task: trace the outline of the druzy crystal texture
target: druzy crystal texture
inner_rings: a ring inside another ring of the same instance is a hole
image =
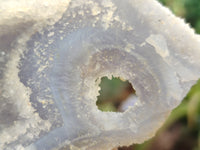
[[[191,87],[200,77],[200,38],[183,20],[176,17],[166,8],[154,0],[73,0],[45,1],[33,0],[29,1],[21,0],[12,0],[8,1],[0,1],[0,150],[107,150],[118,146],[129,145],[133,143],[141,143],[154,135],[156,131],[163,123],[173,109],[178,106]],[[128,107],[123,113],[111,112],[103,112],[97,109],[96,103],[99,92],[99,82],[102,77],[110,78],[113,76],[128,80],[134,88],[138,97],[133,106]]]

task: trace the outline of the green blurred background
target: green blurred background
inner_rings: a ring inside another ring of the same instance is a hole
[[[200,33],[200,0],[159,0],[161,3],[171,9],[172,12],[178,16],[185,18],[186,22],[190,23],[190,25],[194,28],[197,33]]]
[[[155,137],[147,141],[142,144],[135,144],[128,147],[121,147],[117,150],[200,150],[200,80],[193,86],[188,94],[184,99],[180,105],[173,111],[168,119],[163,126],[158,132]],[[187,23],[189,23],[196,33],[200,34],[200,0],[159,0],[162,4],[166,6],[176,15],[182,18],[184,18]],[[127,81],[122,83],[122,82],[119,78],[115,78],[110,80],[104,76],[100,85],[101,88],[97,103],[98,108],[103,111],[117,111],[116,107],[115,107],[110,103],[105,103],[106,101],[110,102],[116,100],[115,96],[120,97],[119,95],[128,94],[123,92],[121,93],[118,91],[123,91],[122,89],[129,86]],[[131,91],[129,87],[129,92],[135,92],[133,88]],[[124,97],[120,99],[124,101]],[[115,95],[113,97],[110,95]]]

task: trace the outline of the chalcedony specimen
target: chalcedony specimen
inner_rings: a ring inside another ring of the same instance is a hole
[[[179,104],[190,88],[200,76],[200,37],[194,34],[193,30],[180,19],[176,17],[167,9],[160,5],[157,1],[149,0],[66,0],[61,0],[56,2],[48,1],[42,2],[37,0],[29,2],[24,0],[16,1],[0,1],[0,128],[0,150],[48,150],[55,149],[80,150],[111,149],[120,145],[129,145],[133,143],[141,143],[154,135],[157,129],[161,126],[172,110]],[[99,80],[103,77],[119,77],[129,81],[133,86],[138,97],[134,105],[122,113],[99,111],[96,104],[99,88]]]

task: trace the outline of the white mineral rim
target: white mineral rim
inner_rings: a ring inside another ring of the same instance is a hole
[[[178,106],[191,87],[198,79],[200,75],[200,37],[181,19],[174,16],[171,12],[156,1],[150,0],[61,0],[54,1],[26,0],[10,0],[6,1],[0,0],[0,150],[7,150],[105,150],[134,143],[141,143],[152,137],[161,126],[172,110]],[[111,76],[120,77],[127,80],[134,86],[138,99],[123,113],[99,111],[96,104],[99,88],[99,79],[104,76],[111,77]]]

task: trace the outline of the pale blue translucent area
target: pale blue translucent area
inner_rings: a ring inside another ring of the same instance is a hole
[[[0,99],[1,108],[0,115],[0,139],[6,138],[0,141],[0,148],[5,150],[14,149],[46,150],[55,149],[109,149],[121,145],[129,145],[133,143],[140,143],[154,135],[156,131],[162,124],[173,108],[179,104],[190,88],[198,78],[200,73],[200,48],[199,37],[181,20],[173,16],[168,9],[164,8],[159,4],[150,0],[142,0],[139,2],[136,0],[102,0],[73,0],[69,4],[62,16],[55,24],[47,25],[39,31],[35,27],[35,19],[31,25],[22,23],[18,26],[14,26],[10,28],[20,32],[25,32],[25,36],[29,40],[22,40],[16,32],[14,37],[9,31],[0,36],[4,39],[6,35],[10,41],[17,39],[17,44],[12,44],[13,48],[5,41],[0,41],[0,45],[2,50],[1,56],[3,61],[0,65],[0,89],[2,92]],[[111,77],[120,77],[127,80],[134,86],[138,99],[131,108],[122,113],[108,112],[102,112],[97,109],[96,102],[99,90],[98,83],[100,78],[104,76]],[[36,32],[29,37],[27,35],[29,30]],[[42,24],[41,20],[37,21]],[[8,110],[2,109],[6,107]]]

